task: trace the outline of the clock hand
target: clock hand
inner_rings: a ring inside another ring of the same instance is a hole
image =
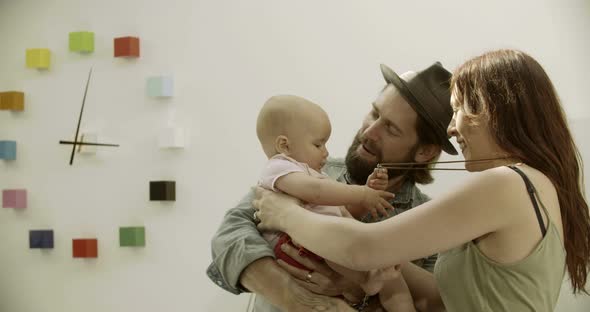
[[[67,141],[61,140],[60,139],[59,144],[64,144],[68,145],[72,144],[77,145],[83,145],[100,146],[110,146],[117,147],[120,145],[118,144],[113,144],[99,143],[83,142]]]
[[[89,72],[87,81],[84,94],[80,113],[77,126],[73,144],[72,151],[70,159],[70,166],[71,164],[72,166],[74,157],[76,145],[78,144],[77,140],[79,132],[82,116],[83,112],[89,84],[92,72],[92,67]]]

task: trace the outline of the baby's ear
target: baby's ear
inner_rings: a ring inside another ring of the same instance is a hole
[[[289,141],[287,137],[283,135],[279,135],[275,140],[275,148],[278,153],[283,153],[281,154],[289,155]]]

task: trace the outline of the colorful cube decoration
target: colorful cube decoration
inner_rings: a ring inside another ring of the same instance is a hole
[[[53,230],[29,230],[29,249],[50,249],[54,248],[54,235]]]
[[[97,239],[73,239],[73,258],[98,258],[98,243]]]
[[[120,227],[119,232],[120,247],[141,247],[145,246],[145,229],[142,225],[141,227]]]
[[[150,201],[175,201],[175,181],[150,181]]]
[[[82,31],[78,32],[69,32],[69,50],[76,52],[82,52],[86,53],[94,51],[94,33],[87,31]]]
[[[177,127],[167,127],[162,129],[159,135],[158,140],[158,144],[160,148],[185,148],[185,132],[183,128]]]
[[[50,66],[50,50],[43,48],[37,48],[33,49],[26,49],[26,66],[29,68],[48,69]]]
[[[16,150],[17,152],[16,145],[16,141],[12,141],[6,140],[4,141],[0,141],[0,159],[9,160],[15,160],[16,158]]]
[[[97,143],[98,141],[98,137],[96,133],[90,132],[84,132],[86,133],[82,133],[79,137],[79,142],[93,143]],[[78,152],[84,154],[95,154],[97,149],[96,146],[92,145],[78,145]]]
[[[11,208],[22,209],[27,208],[27,193],[26,189],[6,189],[2,191],[2,196],[3,208]]]
[[[114,38],[114,57],[140,57],[140,41],[138,37],[131,37],[126,37]]]
[[[173,77],[169,76],[155,76],[147,78],[147,92],[148,96],[153,97],[173,97]]]
[[[4,110],[23,111],[24,109],[24,93],[17,91],[9,91],[5,92],[0,92],[0,110]]]

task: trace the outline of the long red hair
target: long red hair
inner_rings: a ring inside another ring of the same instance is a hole
[[[557,191],[563,224],[565,249],[567,253],[566,262],[574,293],[581,292],[588,293],[585,288],[590,262],[590,221],[588,205],[585,199],[581,156],[574,142],[558,97],[552,82],[540,64],[530,56],[520,51],[510,50],[499,50],[487,53],[470,60],[459,67],[453,76],[451,86],[459,103],[466,103],[470,112],[476,115],[484,114],[490,123],[490,130],[498,145],[512,156],[544,173],[552,182]]]

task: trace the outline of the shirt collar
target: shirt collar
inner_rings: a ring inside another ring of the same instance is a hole
[[[396,192],[394,192],[395,196],[391,202],[393,204],[404,204],[402,205],[411,204],[415,196],[415,193],[416,189],[415,185],[416,184],[411,181],[406,179],[403,183],[399,190]]]

